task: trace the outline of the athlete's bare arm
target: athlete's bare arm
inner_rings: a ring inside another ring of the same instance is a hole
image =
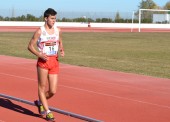
[[[34,34],[30,41],[28,45],[28,50],[35,55],[40,58],[44,60],[47,60],[47,56],[41,52],[40,52],[35,49],[35,45],[37,42],[41,34],[41,29],[38,29]]]
[[[62,41],[62,33],[60,28],[59,31],[59,46],[60,54],[63,58],[64,56],[64,49]]]

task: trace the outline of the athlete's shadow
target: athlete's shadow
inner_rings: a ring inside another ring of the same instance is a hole
[[[25,108],[23,108],[23,107],[13,103],[9,100],[7,99],[0,98],[0,106],[1,106],[8,109],[18,112],[24,114],[36,117],[40,117],[40,115],[39,114],[35,114],[35,113]]]

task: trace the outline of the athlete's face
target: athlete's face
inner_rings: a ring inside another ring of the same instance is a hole
[[[50,15],[50,16],[45,18],[45,20],[49,26],[52,26],[50,27],[54,26],[54,25],[56,21],[56,15],[54,16]]]

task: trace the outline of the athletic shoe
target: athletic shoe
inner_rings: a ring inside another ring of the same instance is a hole
[[[42,114],[42,116],[46,114],[46,112],[42,104],[39,104],[39,101],[37,99],[35,102],[34,100],[34,104],[38,107],[38,111],[41,116]]]
[[[46,116],[46,120],[51,122],[55,122],[54,116],[53,116],[52,112],[49,112]]]

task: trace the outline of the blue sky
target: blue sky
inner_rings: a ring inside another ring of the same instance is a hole
[[[25,10],[44,10],[50,7],[53,8],[58,11],[73,11],[96,12],[118,12],[116,11],[123,12],[131,12],[138,9],[139,4],[141,0],[24,0],[26,1],[20,0],[1,0],[0,9],[12,9],[10,8]],[[153,0],[156,4],[160,6],[164,6],[169,0]]]

